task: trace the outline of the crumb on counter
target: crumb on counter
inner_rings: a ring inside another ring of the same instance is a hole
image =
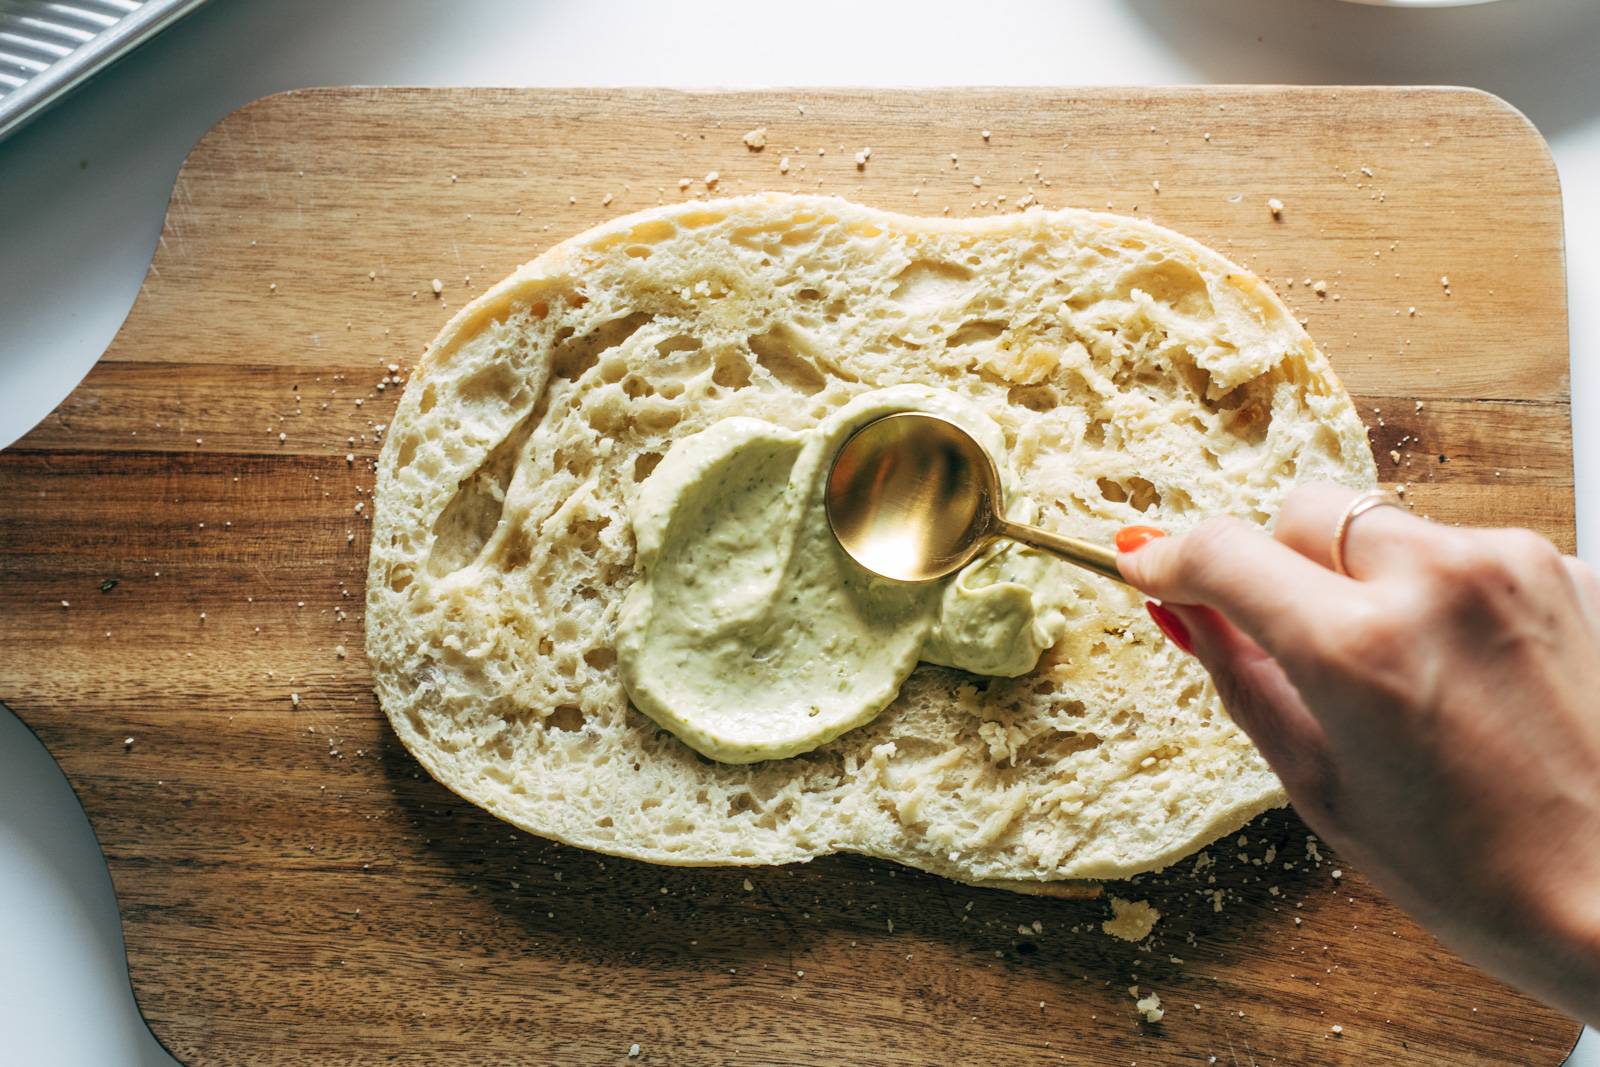
[[[743,134],[743,142],[751,151],[758,152],[762,151],[767,145],[767,131],[765,127],[757,127]]]
[[[1267,200],[1266,205],[1271,215],[1275,219],[1281,219],[1286,205],[1279,199],[1274,197]]]
[[[433,293],[437,296],[443,293],[444,284],[440,278],[434,278],[431,282],[431,286]]]

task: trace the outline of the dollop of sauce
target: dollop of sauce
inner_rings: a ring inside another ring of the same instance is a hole
[[[616,644],[620,676],[634,706],[703,755],[722,762],[743,763],[802,754],[876,717],[893,700],[919,660],[1007,678],[1027,673],[1064,632],[1075,594],[1063,564],[1024,546],[999,541],[954,576],[935,583],[910,585],[876,577],[847,557],[831,533],[824,509],[823,488],[834,454],[855,429],[883,415],[915,409],[951,419],[972,434],[998,462],[1012,518],[1031,520],[1034,505],[1014,494],[1001,429],[975,405],[954,393],[920,386],[898,386],[860,394],[811,430],[793,431],[759,419],[732,417],[677,442],[641,486],[632,514],[640,575],[622,605]]]

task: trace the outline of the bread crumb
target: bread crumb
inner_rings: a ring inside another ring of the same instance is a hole
[[[719,172],[712,170],[707,173],[703,180],[708,189],[716,186],[720,179]]]
[[[1333,869],[1330,876],[1335,880],[1342,879],[1343,872],[1342,869]]]
[[[789,156],[782,156],[779,161],[778,168],[780,174],[785,174],[789,173],[791,162]]]
[[[443,293],[444,284],[440,278],[434,278],[431,282],[431,286],[433,293],[437,296]]]
[[[347,652],[346,647],[342,644],[336,645],[334,651],[337,659],[345,659],[347,656]]]
[[[1159,195],[1161,190],[1161,183],[1159,179],[1152,180],[1152,188],[1155,194]]]
[[[1324,280],[1319,279],[1310,285],[1315,294],[1320,297],[1326,296],[1328,289],[1328,283]]]
[[[135,744],[135,738],[132,736],[127,736],[122,743],[125,750],[129,749]]]
[[[1146,1021],[1150,1023],[1160,1022],[1164,1016],[1164,1011],[1160,1006],[1161,1002],[1158,994],[1152,992],[1142,997],[1138,996],[1138,986],[1132,986],[1129,993],[1136,997],[1136,1009],[1144,1015]]]
[[[1342,1025],[1335,1024],[1330,1027],[1330,1032],[1336,1036],[1342,1035],[1343,1031]]]
[[[767,144],[767,131],[765,127],[757,127],[743,134],[743,142],[751,151],[758,152],[764,149]]]
[[[854,158],[857,169],[863,169],[872,155],[872,149],[869,147],[864,147],[860,151],[856,153]]]
[[[1141,941],[1150,934],[1160,917],[1160,912],[1146,900],[1134,902],[1118,897],[1111,897],[1110,902],[1114,917],[1103,922],[1101,927],[1104,933],[1123,940],[1133,942]]]
[[[630,1059],[637,1058],[641,1055],[641,1047],[639,1043],[631,1043],[628,1049],[627,1054]]]
[[[981,188],[983,183],[981,176],[974,175],[971,180],[971,184],[976,188]]]
[[[1282,217],[1285,207],[1283,203],[1280,199],[1274,197],[1267,200],[1267,206],[1271,215],[1274,219],[1278,219]]]
[[[602,206],[608,206],[614,201],[614,195],[608,191],[601,200]]]
[[[681,190],[687,190],[692,184],[692,178],[684,177],[678,180],[678,188]]]
[[[988,129],[983,129],[979,132],[984,141],[989,141],[991,137],[991,131]]]
[[[291,700],[292,706],[296,707],[300,706],[301,700],[300,695],[296,692],[292,692],[290,696]]]

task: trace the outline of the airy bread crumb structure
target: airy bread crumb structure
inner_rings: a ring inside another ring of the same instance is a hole
[[[1178,531],[1219,513],[1267,524],[1294,483],[1321,477],[1371,487],[1375,465],[1355,408],[1306,334],[1262,281],[1203,246],[1146,222],[1085,211],[1040,211],[968,220],[905,217],[830,198],[767,194],[665,207],[615,220],[553,247],[454,315],[409,380],[379,461],[368,587],[367,647],[381,704],[406,747],[447,787],[520,828],[600,852],[677,865],[778,864],[843,850],[894,860],[960,880],[1032,892],[1070,892],[1071,880],[1120,878],[1167,865],[1285,800],[1277,779],[1222,709],[1201,667],[1159,636],[1131,591],[1090,574],[1074,574],[1078,600],[1065,637],[1022,679],[985,679],[923,664],[878,719],[802,756],[741,766],[709,762],[627,705],[611,648],[618,609],[636,572],[628,512],[639,486],[675,439],[737,414],[804,429],[863,391],[913,381],[963,394],[1000,423],[1022,491],[1039,506],[1042,526],[1104,540],[1130,522]]]

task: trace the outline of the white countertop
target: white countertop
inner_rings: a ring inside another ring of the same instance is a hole
[[[1600,282],[1600,63],[1600,4],[1592,0],[1516,0],[1459,9],[1395,10],[1316,0],[1001,0],[891,4],[857,0],[778,4],[708,0],[679,6],[635,0],[519,2],[328,0],[215,0],[0,146],[0,445],[15,440],[66,395],[104,350],[133,302],[159,234],[170,187],[185,153],[206,129],[235,107],[274,90],[332,84],[563,86],[982,85],[1168,84],[1217,82],[1462,84],[1494,91],[1527,113],[1550,142],[1565,187],[1580,545],[1592,561],[1600,519],[1600,372],[1588,365],[1600,351],[1600,305],[1586,297]],[[61,1065],[171,1064],[142,1025],[131,1000],[111,884],[88,824],[61,774],[26,728],[0,709],[0,1027],[7,1062]],[[1600,1039],[1587,1034],[1572,1067],[1600,1067]]]

